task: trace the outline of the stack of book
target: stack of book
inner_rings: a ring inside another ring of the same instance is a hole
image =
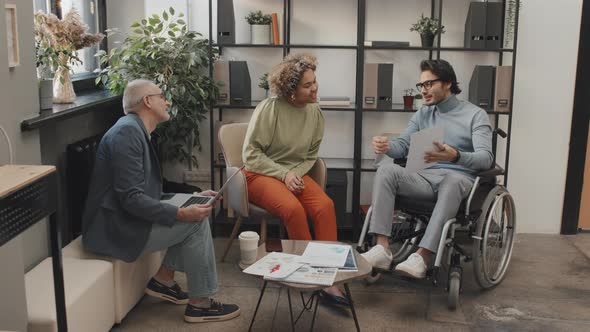
[[[348,97],[340,96],[321,96],[319,99],[319,105],[322,106],[349,106],[350,104],[350,100]]]

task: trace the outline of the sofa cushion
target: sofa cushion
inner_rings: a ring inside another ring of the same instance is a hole
[[[66,309],[69,331],[76,331],[99,332],[109,331],[115,322],[114,301],[114,290],[113,267],[111,263],[99,260],[84,260],[72,258],[63,258],[63,267]],[[47,258],[25,275],[26,296],[28,315],[28,332],[46,332],[57,331],[56,311],[53,279],[52,258]]]
[[[161,251],[143,255],[134,262],[129,263],[110,257],[97,255],[89,252],[84,249],[82,243],[82,237],[80,236],[65,247],[62,251],[64,257],[74,257],[84,259],[100,259],[108,261],[113,264],[115,299],[114,303],[115,307],[115,322],[120,323],[127,314],[137,303],[143,296],[147,284],[150,279],[157,271],[161,264],[165,251]]]

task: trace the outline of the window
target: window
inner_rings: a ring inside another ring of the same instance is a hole
[[[52,12],[61,18],[74,8],[78,11],[83,22],[89,26],[88,33],[96,33],[104,29],[102,22],[106,21],[103,12],[105,0],[34,0],[34,8],[35,12],[40,10],[46,12]],[[74,77],[92,73],[98,66],[98,60],[94,55],[100,49],[106,48],[106,42],[87,48],[78,51],[78,57],[82,60],[82,64],[78,64],[73,67]]]

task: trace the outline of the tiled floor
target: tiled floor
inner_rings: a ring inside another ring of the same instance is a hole
[[[412,281],[393,276],[384,276],[375,284],[369,286],[360,281],[353,283],[351,289],[362,331],[590,331],[590,234],[580,234],[576,236],[536,235],[520,234],[517,238],[513,258],[504,282],[493,290],[481,291],[474,280],[470,264],[466,265],[463,292],[460,299],[460,307],[454,312],[447,310],[446,295],[442,287],[435,288],[427,281]],[[221,289],[218,298],[223,301],[238,303],[241,308],[241,316],[231,321],[205,324],[188,324],[183,321],[184,306],[175,306],[146,297],[133,309],[121,324],[113,328],[112,332],[143,331],[247,331],[258,297],[261,284],[258,279],[242,273],[237,265],[239,250],[236,242],[226,262],[217,264]],[[258,331],[289,331],[289,315],[286,291],[273,285],[265,294],[253,330]],[[349,312],[321,304],[315,324],[315,331],[355,331],[354,323]],[[311,323],[311,314],[307,312],[297,324],[297,330],[307,331]],[[219,258],[227,238],[216,238],[215,243]],[[301,301],[294,301],[295,309],[301,308]],[[179,276],[182,285],[186,284],[183,276]]]

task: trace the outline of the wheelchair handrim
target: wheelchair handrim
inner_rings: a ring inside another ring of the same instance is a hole
[[[495,285],[501,281],[507,269],[509,260],[510,260],[514,242],[514,224],[515,218],[514,203],[511,196],[508,192],[504,192],[497,196],[487,217],[485,229],[483,236],[482,256],[484,257],[484,262],[483,266],[484,271],[484,275],[488,282]],[[500,235],[496,238],[490,237],[490,228],[492,224],[496,224],[494,217],[499,204],[502,204],[501,215]],[[492,264],[491,255],[497,255],[493,252],[494,246],[498,244],[505,249],[500,255],[499,262],[495,265],[492,274]],[[506,203],[509,207],[508,216],[506,213]],[[505,241],[501,236],[505,235]],[[511,224],[504,224],[504,222],[509,223]],[[500,237],[499,242],[498,237]]]

